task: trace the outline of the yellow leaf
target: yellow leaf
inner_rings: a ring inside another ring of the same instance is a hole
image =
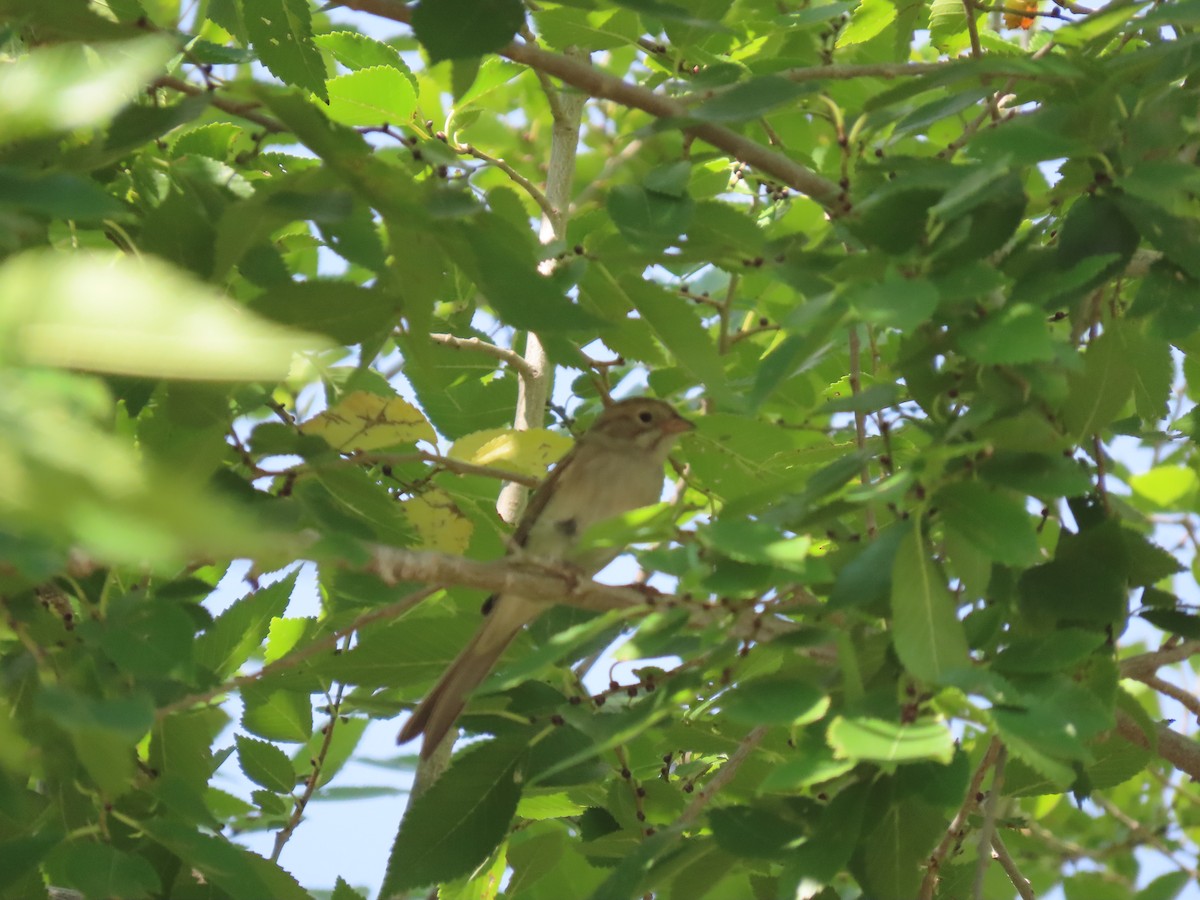
[[[531,429],[519,431],[501,428],[475,432],[456,441],[449,453],[450,458],[485,466],[491,466],[541,478],[549,465],[562,457],[573,445],[571,437],[544,429]]]
[[[388,398],[363,391],[348,394],[338,405],[301,424],[301,431],[306,434],[322,436],[332,447],[342,451],[369,451],[424,440],[431,442],[436,440],[435,432],[420,410],[400,397]]]
[[[474,527],[471,521],[463,516],[452,498],[441,488],[432,488],[402,504],[404,514],[419,536],[421,548],[452,554],[461,554],[467,549]]]

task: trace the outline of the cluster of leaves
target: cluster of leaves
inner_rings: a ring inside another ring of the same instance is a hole
[[[678,603],[603,615],[556,609],[526,633],[462,721],[488,740],[467,747],[407,812],[386,870],[385,895],[546,897],[990,897],[1063,884],[1069,897],[1172,898],[1188,881],[1182,863],[1143,891],[1139,846],[1194,855],[1195,802],[1174,767],[1200,774],[1194,758],[1163,750],[1161,689],[1143,642],[1167,642],[1162,660],[1186,658],[1200,622],[1172,585],[1182,557],[1159,547],[1156,521],[1193,537],[1199,484],[1191,404],[1200,356],[1200,169],[1196,168],[1200,5],[1143,2],[1090,10],[1063,3],[1058,27],[1013,33],[962,3],[603,0],[524,6],[517,0],[350,1],[335,21],[303,0],[210,0],[185,18],[175,0],[0,0],[0,897],[41,898],[51,883],[95,897],[307,898],[286,870],[220,836],[223,828],[281,830],[274,854],[355,750],[367,724],[417,700],[472,632],[479,594],[454,586],[414,609],[369,571],[379,545],[496,559],[506,547],[494,510],[500,472],[536,479],[569,445],[562,428],[512,433],[525,333],[534,331],[587,418],[612,386],[641,386],[694,412],[676,504],[629,517],[595,540],[646,542],[641,564],[676,579]],[[320,563],[321,617],[288,617],[294,577],[254,591],[214,618],[201,603],[239,556],[268,569],[302,557]],[[540,189],[567,98],[588,94],[567,210],[554,210]],[[568,669],[635,627],[623,658],[680,660],[590,696]],[[215,771],[232,755],[257,790],[241,799],[211,786]],[[245,707],[232,738],[220,699],[236,689]],[[1105,861],[1107,878],[1065,870],[1083,856]],[[561,228],[547,245],[530,224],[549,210]]]

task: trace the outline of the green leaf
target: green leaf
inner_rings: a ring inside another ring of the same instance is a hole
[[[780,76],[769,75],[742,82],[720,92],[716,97],[705,101],[689,111],[689,117],[705,121],[718,123],[744,121],[760,117],[779,106],[793,102],[799,95],[812,91],[812,86],[794,82]],[[887,0],[879,0],[888,5]]]
[[[614,224],[630,244],[642,250],[659,250],[675,242],[687,228],[695,204],[690,197],[678,197],[654,191],[638,185],[621,184],[608,191],[606,208]]]
[[[1008,451],[999,451],[982,463],[979,468],[980,477],[988,481],[1038,497],[1072,497],[1081,496],[1091,490],[1092,484],[1087,470],[1074,460],[1065,458],[1060,454],[1019,453]]]
[[[283,616],[295,587],[298,571],[293,571],[279,581],[258,590],[236,601],[215,620],[196,641],[195,658],[197,663],[211,670],[222,679],[233,674],[266,639],[272,618]]]
[[[237,750],[241,769],[248,779],[266,789],[279,794],[289,794],[295,788],[297,776],[292,764],[286,754],[271,743],[255,740],[238,735],[236,739]]]
[[[809,839],[795,848],[785,865],[788,877],[797,881],[807,878],[817,882],[829,882],[844,869],[860,839],[864,824],[864,819],[870,784],[865,782],[856,782],[839,791],[821,813]]]
[[[566,297],[562,286],[539,274],[529,234],[516,228],[498,214],[488,212],[475,215],[470,222],[461,224],[457,231],[471,250],[466,260],[459,252],[460,264],[465,262],[470,274],[489,303],[506,324],[519,328],[542,331],[592,327],[597,323],[592,316]]]
[[[388,626],[367,631],[353,648],[337,654],[329,654],[316,658],[314,670],[328,679],[369,688],[406,686],[432,682],[456,657],[478,624],[466,615],[447,617],[443,615],[418,617],[411,615]]]
[[[990,315],[980,325],[960,333],[959,344],[965,354],[979,363],[990,365],[1012,365],[1051,360],[1055,357],[1055,343],[1051,336],[1045,313],[1030,304],[1018,303]]]
[[[812,540],[807,534],[789,538],[780,536],[778,529],[773,526],[754,521],[721,519],[711,525],[700,534],[701,540],[719,552],[737,561],[769,564],[798,571],[804,571],[804,564],[812,545]]]
[[[497,51],[510,42],[524,23],[524,7],[519,0],[422,0],[412,15],[413,30],[434,63],[449,59],[466,59]]]
[[[329,900],[366,900],[366,895],[355,891],[339,876],[336,881],[334,889]]]
[[[967,645],[961,622],[956,617],[953,598],[942,576],[931,559],[919,528],[913,528],[900,542],[892,572],[892,635],[897,654],[907,670],[922,680],[935,682],[951,670],[967,666],[969,661]]]
[[[174,41],[164,36],[146,36],[131,40],[92,45],[74,44],[36,48],[9,61],[0,71],[0,144],[7,144],[27,138],[103,124],[131,101],[153,78],[162,73],[168,61],[176,52]]]
[[[205,882],[214,885],[234,900],[261,900],[267,896],[275,900],[311,900],[310,896],[283,869],[224,838],[201,833],[172,820],[157,818],[141,821],[141,828],[150,839],[164,847],[202,876]]]
[[[887,526],[840,570],[829,599],[830,609],[841,609],[856,606],[868,609],[875,608],[886,601],[890,595],[892,584],[892,574],[897,553],[902,541],[908,534],[911,527],[907,522],[897,522]]]
[[[243,727],[251,733],[268,740],[303,742],[308,740],[312,732],[312,707],[308,691],[288,690],[273,690],[260,684],[246,687],[242,691],[244,710],[241,722]]]
[[[1080,439],[1098,433],[1116,419],[1132,396],[1137,373],[1118,331],[1110,328],[1089,345],[1084,361],[1084,372],[1069,376],[1070,391],[1064,406],[1063,419],[1070,433]]]
[[[1140,612],[1139,616],[1156,627],[1166,632],[1179,635],[1192,640],[1200,639],[1200,617],[1171,609],[1152,609]]]
[[[934,502],[945,522],[945,527],[961,535],[996,562],[1013,567],[1024,567],[1036,561],[1039,556],[1038,540],[1029,515],[1021,504],[1002,493],[975,481],[967,481],[947,485],[938,490]]]
[[[244,21],[254,49],[262,63],[282,82],[309,90],[323,101],[329,102],[329,95],[326,88],[324,63],[313,41],[311,15],[308,0],[241,0],[245,10]]]
[[[836,43],[838,48],[865,42],[877,36],[897,18],[898,7],[889,0],[863,0],[851,15],[849,24],[839,32]]]
[[[328,80],[328,115],[334,122],[354,126],[376,126],[393,123],[406,124],[416,108],[416,93],[410,78],[396,68],[388,66],[376,66],[357,70]]]
[[[938,292],[934,284],[926,280],[899,277],[890,269],[881,283],[857,283],[848,288],[843,294],[845,301],[861,321],[877,326],[911,332],[928,319],[938,305]]]
[[[516,810],[521,791],[519,775],[525,748],[523,742],[494,740],[475,745],[457,756],[448,770],[427,790],[414,799],[406,811],[391,851],[381,893],[387,895],[430,884],[448,881],[467,873],[486,859],[505,837]]]
[[[713,392],[719,392],[725,381],[723,366],[714,344],[695,313],[682,299],[672,295],[660,287],[645,281],[640,276],[631,275],[621,280],[620,286],[632,305],[646,322],[659,340],[682,366],[688,370]]]
[[[314,280],[298,283],[288,283],[264,292],[253,301],[251,308],[271,320],[327,335],[339,344],[354,344],[369,341],[382,332],[391,328],[400,315],[398,299],[379,288],[366,288],[343,281]]]
[[[993,664],[995,671],[1014,675],[1047,673],[1067,670],[1084,661],[1105,642],[1105,634],[1100,631],[1075,628],[1059,628],[1051,635],[1037,637],[1015,638],[996,658]]]
[[[107,844],[83,840],[75,840],[59,845],[44,862],[46,874],[56,887],[75,889],[89,898],[119,897],[123,900],[142,900],[157,895],[161,888],[161,882],[153,867],[143,857],[130,855]]]
[[[333,55],[337,62],[354,71],[381,66],[391,67],[405,75],[415,93],[418,89],[417,80],[397,50],[387,44],[360,33],[349,31],[337,31],[316,35],[313,41],[317,46]]]
[[[140,376],[227,380],[280,378],[287,373],[294,352],[321,348],[323,341],[262,321],[233,306],[213,289],[152,258],[135,259],[113,254],[32,252],[9,258],[0,268],[0,359]]]
[[[571,47],[594,51],[610,50],[635,44],[641,33],[641,26],[638,16],[627,10],[615,9],[585,9],[560,6],[539,8],[534,15],[538,33],[550,47],[563,51]]]
[[[829,697],[813,683],[799,679],[764,679],[743,683],[721,698],[722,709],[731,720],[752,725],[762,724],[787,726],[808,724],[823,717],[829,706]]]
[[[917,896],[922,879],[924,864],[946,828],[944,812],[918,795],[905,795],[894,779],[885,779],[874,785],[865,813],[866,825],[851,862],[851,870],[868,896],[906,899]]]
[[[69,173],[36,173],[9,167],[0,167],[0,204],[5,207],[51,217],[87,220],[124,217],[126,211],[124,206],[94,182]]]
[[[758,788],[760,794],[790,793],[840,777],[854,768],[858,764],[854,759],[838,758],[827,744],[813,740],[802,740],[798,742],[796,758],[790,758],[773,766]]]
[[[804,832],[799,823],[790,821],[766,809],[749,806],[725,806],[712,809],[708,815],[708,821],[717,844],[728,853],[738,857],[756,859],[776,857],[784,853],[789,844]]]
[[[1141,241],[1141,235],[1124,212],[1121,204],[1108,197],[1096,195],[1085,195],[1073,204],[1063,221],[1058,240],[1056,263],[1059,270],[1065,272],[1092,258],[1112,257],[1100,271],[1085,283],[1086,288],[1095,285],[1117,272],[1125,266]]]
[[[838,716],[833,719],[827,732],[827,739],[836,756],[847,759],[868,760],[885,763],[899,763],[931,759],[948,765],[954,755],[954,738],[945,723],[932,721],[905,723],[895,723],[873,718],[849,718]]]
[[[1118,622],[1126,612],[1128,568],[1128,553],[1120,528],[1114,523],[1087,529],[1076,535],[1063,533],[1054,561],[1028,569],[1018,580],[1018,592],[1023,610],[1036,621],[1044,618],[1099,624]]]
[[[1121,332],[1129,359],[1135,368],[1134,395],[1135,410],[1140,418],[1149,425],[1159,422],[1168,415],[1168,404],[1171,394],[1175,368],[1170,344],[1166,340],[1144,334],[1133,328],[1123,328]]]

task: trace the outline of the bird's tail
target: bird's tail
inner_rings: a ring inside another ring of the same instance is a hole
[[[471,692],[482,683],[521,629],[544,609],[543,605],[529,603],[518,597],[507,596],[497,599],[483,624],[411,715],[399,733],[397,742],[403,744],[425,734],[420,757],[427,758],[441,742],[463,709]]]

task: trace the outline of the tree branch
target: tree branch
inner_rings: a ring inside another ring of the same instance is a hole
[[[474,337],[468,338],[460,338],[453,335],[442,333],[431,333],[429,336],[432,341],[457,349],[469,349],[492,357],[505,363],[515,370],[523,378],[533,377],[533,370],[523,356],[512,349],[493,344]]]
[[[918,900],[932,900],[939,879],[941,866],[953,848],[960,845],[966,834],[968,819],[978,806],[981,798],[981,786],[988,771],[996,762],[1003,747],[998,738],[993,737],[972,777],[963,802],[938,845],[931,854],[926,866],[927,870],[918,893]]]
[[[213,90],[209,90],[181,79],[170,76],[162,76],[152,83],[152,88],[165,88],[193,96],[207,96],[213,106],[227,113],[257,124],[270,133],[284,133],[290,131],[283,123],[259,111],[260,104],[252,101],[236,101],[223,98]]]
[[[994,857],[999,863],[1007,875],[1022,900],[1036,900],[1036,896],[1029,881],[1020,871],[998,832],[992,836],[992,849]]]
[[[1200,744],[1175,732],[1162,722],[1156,726],[1156,747],[1150,741],[1135,720],[1122,710],[1117,709],[1117,732],[1131,742],[1151,750],[1195,780],[1200,780]]]
[[[730,782],[755,748],[761,743],[768,731],[767,726],[755,726],[741,741],[738,747],[728,760],[704,786],[681,815],[676,826],[687,827],[697,822],[704,809],[720,790]]]
[[[323,740],[317,755],[311,764],[311,770],[305,781],[305,788],[301,796],[296,802],[292,813],[284,827],[277,832],[270,860],[277,863],[284,847],[301,821],[305,810],[316,790],[322,769],[332,742],[333,733],[339,718],[339,714],[344,692],[344,685],[338,684],[336,694],[329,707],[330,718],[323,731]]]
[[[837,212],[841,212],[839,187],[810,169],[752,140],[719,125],[689,120],[688,108],[677,101],[629,83],[564,55],[552,53],[533,46],[514,42],[500,49],[497,53],[514,61],[553,76],[595,98],[610,100],[625,106],[642,110],[659,119],[679,119],[682,130],[695,136]],[[342,0],[341,6],[406,24],[410,23],[411,11],[399,0]]]
[[[1120,672],[1123,677],[1140,680],[1144,677],[1154,674],[1160,667],[1184,661],[1200,652],[1200,641],[1193,640],[1183,642],[1168,648],[1137,655],[1121,661]]]
[[[553,213],[553,208],[545,195],[541,190],[502,159],[490,155],[469,144],[463,145],[453,144],[451,148],[463,155],[468,155],[494,166],[506,174],[510,179],[524,190],[538,205],[547,216]]]

